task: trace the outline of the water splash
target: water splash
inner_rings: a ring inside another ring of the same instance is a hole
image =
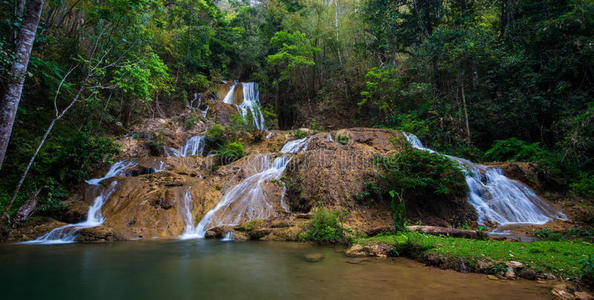
[[[251,175],[246,178],[225,192],[224,196],[214,208],[207,212],[199,223],[193,228],[187,226],[180,239],[198,238],[204,238],[206,231],[213,228],[223,226],[235,226],[243,222],[247,222],[252,220],[265,219],[272,217],[275,213],[275,206],[267,199],[264,187],[264,183],[280,179],[283,173],[291,159],[293,154],[307,149],[307,138],[291,141],[284,145],[281,151],[284,155],[274,158],[273,154],[262,154],[256,155],[247,162],[244,170]],[[281,200],[279,204],[285,211],[289,211],[288,207],[284,202],[284,197],[285,187],[281,196]]]
[[[105,180],[113,177],[122,175],[129,169],[136,166],[138,164],[137,163],[130,161],[118,161],[110,167],[110,168],[106,174],[106,175],[100,178],[96,178],[87,180],[85,182],[91,185],[99,185],[99,183]]]
[[[114,181],[94,199],[94,203],[90,206],[87,214],[87,218],[84,222],[73,224],[69,224],[62,226],[56,228],[34,240],[23,242],[21,244],[42,244],[46,245],[55,244],[65,244],[74,242],[78,232],[82,229],[100,226],[105,220],[101,212],[101,208],[115,190],[118,181]]]
[[[226,242],[233,241],[233,232],[227,232],[221,240],[222,242]]]
[[[554,219],[567,219],[563,212],[558,212],[545,201],[540,198],[527,187],[519,182],[504,176],[501,169],[472,163],[471,161],[453,156],[445,155],[470,171],[464,176],[469,190],[467,199],[477,212],[479,225],[489,221],[493,222],[498,225],[527,224],[542,225]],[[413,134],[402,133],[412,147],[421,150],[437,154],[434,150],[424,147],[420,140]]]
[[[166,156],[185,157],[195,155],[202,155],[204,151],[205,145],[205,140],[204,136],[200,136],[196,135],[198,136],[193,136],[189,139],[181,146],[179,150],[169,147],[164,146],[164,151]]]

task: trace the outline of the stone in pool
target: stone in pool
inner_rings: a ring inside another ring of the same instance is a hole
[[[324,257],[322,254],[318,253],[309,253],[311,254],[306,254],[304,257],[307,262],[317,262],[321,261]]]

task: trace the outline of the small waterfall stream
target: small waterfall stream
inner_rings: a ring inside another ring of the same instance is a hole
[[[205,147],[205,140],[204,136],[193,136],[185,142],[180,148],[179,150],[170,147],[164,146],[164,151],[166,156],[185,157],[195,155],[203,155]]]
[[[235,88],[237,84],[237,81],[234,81],[234,82],[230,87],[228,92],[224,98],[223,101],[223,103],[229,104],[233,104],[233,99]]]
[[[237,84],[241,84],[242,88],[243,96],[243,102],[236,106],[238,111],[243,118],[247,119],[248,113],[251,117],[253,125],[259,130],[266,130],[263,114],[261,110],[261,105],[260,101],[259,96],[258,84],[254,82],[240,82],[235,81],[230,87],[229,90],[223,100],[223,103],[230,104],[234,104],[233,100]]]
[[[252,174],[225,192],[224,196],[214,208],[207,212],[199,223],[193,228],[192,218],[185,218],[186,222],[191,222],[190,226],[186,225],[186,229],[179,239],[187,239],[204,238],[206,231],[213,228],[223,226],[234,226],[244,222],[260,219],[266,219],[272,217],[275,212],[275,206],[267,200],[263,183],[279,179],[292,158],[292,154],[307,150],[307,138],[287,142],[280,151],[283,155],[273,159],[274,154],[260,154],[253,157],[247,164],[247,168],[251,168]],[[284,192],[287,188],[283,188],[283,192],[279,204],[287,212],[289,207],[284,202]],[[185,207],[189,207],[188,203]]]
[[[251,114],[253,124],[257,129],[261,130],[265,130],[267,129],[264,122],[264,118],[260,107],[259,92],[257,83],[253,82],[242,82],[244,100],[238,107],[239,110],[243,118],[247,118],[248,112]]]
[[[109,198],[114,191],[118,181],[112,181],[109,186],[101,191],[99,195],[95,197],[94,202],[89,208],[87,215],[87,219],[83,222],[73,224],[69,224],[58,227],[43,235],[34,240],[23,242],[23,244],[65,244],[74,242],[78,231],[82,229],[100,226],[105,220],[101,212],[101,208]]]
[[[483,165],[475,164],[468,160],[454,156],[444,155],[460,164],[469,171],[465,176],[469,191],[467,196],[469,203],[476,209],[479,224],[484,224],[487,220],[500,225],[527,224],[542,225],[554,219],[567,219],[563,212],[558,212],[545,201],[540,198],[527,187],[519,182],[504,176],[501,169]],[[421,150],[437,154],[434,150],[424,147],[420,140],[413,134],[402,133],[412,147]]]
[[[74,224],[69,224],[58,227],[43,235],[34,240],[23,242],[25,244],[60,244],[73,243],[77,236],[77,232],[82,229],[96,227],[102,224],[105,220],[102,215],[101,210],[102,207],[115,190],[118,181],[112,181],[108,187],[103,187],[98,183],[110,178],[123,175],[129,169],[137,165],[135,162],[129,161],[118,161],[110,167],[110,168],[104,177],[86,180],[89,185],[98,187],[100,190],[99,195],[94,198],[94,202],[89,208],[86,221]]]

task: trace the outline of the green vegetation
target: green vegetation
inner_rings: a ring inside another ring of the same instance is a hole
[[[300,129],[296,129],[291,132],[292,139],[300,139],[304,138],[308,136],[308,133],[305,131]]]
[[[349,137],[344,135],[336,135],[336,138],[337,142],[343,145],[347,145],[349,142]]]
[[[347,231],[342,226],[340,218],[340,212],[336,211],[331,211],[321,208],[317,208],[313,210],[313,216],[307,230],[307,239],[325,244],[345,243],[347,236]]]
[[[222,146],[226,144],[225,130],[224,127],[219,124],[214,124],[214,125],[210,127],[207,131],[205,135],[205,143],[207,148],[210,149],[217,149]]]
[[[517,261],[532,268],[537,272],[546,273],[552,273],[558,276],[576,278],[587,274],[591,261],[583,263],[584,258],[594,252],[594,244],[580,240],[566,241],[542,241],[525,243],[517,242],[480,240],[426,235],[414,232],[374,237],[357,240],[357,243],[367,244],[375,242],[383,242],[393,245],[397,252],[420,258],[430,255],[442,255],[452,261],[462,261],[470,267],[476,267],[480,261],[492,264],[491,270],[494,274],[498,266],[508,261]]]
[[[465,197],[467,190],[463,172],[457,164],[451,160],[441,155],[414,149],[408,147],[393,156],[379,157],[374,160],[382,172],[380,183],[384,191],[399,191],[404,199],[414,199],[417,201],[424,201],[446,199],[456,197]]]
[[[218,158],[219,162],[223,165],[228,164],[237,160],[244,156],[244,148],[242,143],[238,142],[230,142],[219,148],[216,152],[215,152]]]

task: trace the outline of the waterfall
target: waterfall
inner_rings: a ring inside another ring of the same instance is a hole
[[[233,81],[235,82],[231,85],[229,90],[225,97],[224,96],[223,103],[229,104],[233,104],[234,93],[236,85],[237,85],[237,81]]]
[[[225,242],[234,240],[233,239],[233,233],[231,232],[227,232],[221,240],[221,241]]]
[[[102,224],[105,220],[101,212],[101,208],[115,190],[118,181],[114,181],[94,199],[94,203],[90,206],[87,214],[87,218],[84,222],[73,224],[69,224],[58,227],[43,235],[34,240],[23,242],[23,244],[60,244],[73,243],[77,236],[77,232],[82,229],[96,227]]]
[[[244,98],[242,103],[238,107],[238,109],[241,114],[243,118],[247,118],[248,111],[251,115],[253,124],[257,129],[262,130],[266,130],[266,128],[263,115],[261,111],[260,104],[258,87],[257,83],[251,82],[242,83],[243,90],[243,94]]]
[[[166,156],[185,157],[195,155],[202,155],[205,147],[205,140],[204,136],[194,136],[189,139],[181,146],[179,150],[169,147],[164,146],[164,151]]]
[[[91,185],[97,185],[104,180],[117,176],[123,175],[127,170],[137,165],[137,163],[130,161],[119,161],[112,165],[104,177],[100,178],[96,178],[87,180],[85,182]]]
[[[484,165],[475,164],[468,160],[453,156],[443,155],[459,163],[470,171],[464,176],[469,190],[467,197],[468,201],[476,209],[479,224],[484,224],[487,220],[500,225],[527,224],[542,225],[554,219],[567,219],[563,212],[558,212],[545,201],[540,198],[527,187],[519,182],[504,176],[501,169]],[[424,147],[420,140],[413,134],[402,133],[412,147],[421,150],[437,154],[434,150]]]
[[[184,239],[190,239],[199,237],[194,228],[193,223],[194,223],[192,213],[193,204],[192,197],[190,192],[192,187],[188,187],[184,193],[184,198],[183,205],[180,205],[181,214],[184,221],[186,223],[183,235],[179,238]]]
[[[236,105],[238,111],[244,119],[248,118],[248,112],[252,119],[253,125],[259,130],[266,130],[263,114],[261,110],[261,106],[259,96],[258,84],[254,82],[242,82],[243,100],[242,104]],[[233,85],[231,85],[228,92],[223,100],[224,103],[229,104],[234,104],[233,101],[236,85],[237,87],[238,82],[236,80]]]
[[[254,156],[247,164],[246,170],[251,171],[251,175],[246,178],[225,192],[222,198],[216,206],[205,214],[201,221],[195,227],[187,226],[180,239],[200,238],[204,238],[206,231],[213,228],[223,226],[234,226],[244,222],[261,219],[266,219],[272,217],[275,212],[275,208],[273,204],[268,201],[264,189],[264,183],[273,180],[279,180],[285,169],[292,158],[292,154],[307,150],[307,138],[297,140],[291,141],[284,145],[281,151],[283,155],[273,159],[274,154],[259,154]],[[283,188],[280,205],[285,211],[289,210],[288,206],[284,203],[284,194],[285,188]]]

